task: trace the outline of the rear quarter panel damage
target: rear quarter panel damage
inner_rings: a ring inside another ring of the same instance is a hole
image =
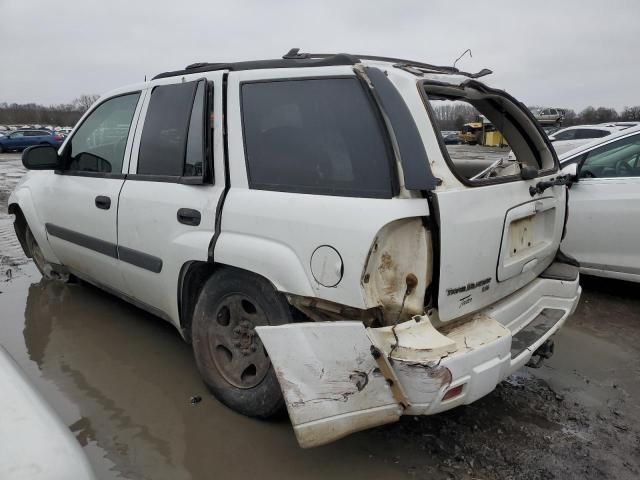
[[[425,290],[431,281],[432,269],[432,261],[431,238],[424,226],[421,218],[409,218],[395,221],[383,227],[376,236],[371,247],[361,282],[366,304],[369,308],[381,306],[385,323],[389,324],[408,319],[415,315],[421,315],[424,311]]]

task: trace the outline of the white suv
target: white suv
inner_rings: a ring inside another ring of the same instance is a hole
[[[537,111],[534,115],[536,119],[540,124],[547,125],[551,124],[556,125],[560,125],[564,118],[565,110],[561,109],[551,108],[545,108]]]
[[[566,190],[553,149],[527,109],[507,94],[476,81],[480,75],[404,60],[341,54],[314,56],[293,51],[282,59],[224,64],[199,64],[106,94],[85,114],[58,152],[47,146],[34,146],[23,154],[23,164],[31,170],[10,197],[9,206],[23,248],[45,276],[65,280],[76,277],[103,288],[172,323],[193,346],[196,362],[207,386],[225,404],[242,413],[265,418],[286,406],[300,444],[305,447],[327,443],[351,432],[398,420],[402,414],[432,414],[474,401],[492,391],[501,380],[526,363],[550,354],[550,338],[573,311],[579,299],[578,268],[558,252],[566,217]],[[436,125],[433,102],[468,102],[498,126],[517,156],[516,162],[468,160],[446,150]]]

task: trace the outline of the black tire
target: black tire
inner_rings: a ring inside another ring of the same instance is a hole
[[[0,145],[0,153],[4,153],[5,151],[2,145]]]
[[[49,271],[48,273],[47,263],[41,251],[39,246],[32,233],[29,227],[26,225],[25,232],[25,236],[26,244],[32,259],[37,268],[40,272],[43,278],[50,278]]]
[[[193,347],[196,363],[204,382],[217,399],[230,408],[249,417],[268,418],[280,414],[285,406],[280,387],[274,369],[262,344],[254,329],[257,325],[278,325],[292,322],[291,310],[283,295],[276,291],[266,279],[241,270],[230,268],[221,268],[210,277],[203,287],[195,308],[191,327]]]

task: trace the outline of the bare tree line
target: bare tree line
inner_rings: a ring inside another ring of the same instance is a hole
[[[70,126],[75,124],[97,99],[99,95],[91,95],[83,94],[70,103],[47,106],[33,103],[24,104],[0,102],[0,125],[13,125],[32,124]],[[625,107],[619,112],[613,108],[605,107],[596,108],[589,106],[578,113],[570,109],[566,109],[563,126],[568,126],[584,124],[595,124],[616,121],[640,121],[640,104],[639,106]],[[434,105],[434,112],[442,130],[460,130],[464,124],[478,120],[478,113],[475,108],[465,103],[457,102],[444,105]],[[535,110],[541,107],[531,106],[530,110]]]
[[[563,126],[567,126],[587,124],[595,124],[618,121],[640,121],[640,105],[638,106],[627,106],[618,112],[614,108],[604,107],[600,107],[596,108],[589,106],[577,113],[573,110],[569,109],[565,109],[565,117],[563,122]],[[456,102],[443,105],[434,105],[434,111],[440,127],[443,130],[460,130],[465,123],[478,121],[478,111],[470,105]],[[530,106],[529,109],[533,111],[537,110],[542,107]]]
[[[35,124],[59,126],[73,126],[98,98],[98,95],[91,95],[83,94],[70,103],[66,104],[51,105],[47,106],[34,103],[21,104],[15,103],[0,102],[0,125],[31,125]]]

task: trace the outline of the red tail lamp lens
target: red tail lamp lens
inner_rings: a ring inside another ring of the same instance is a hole
[[[464,387],[464,383],[448,390],[443,397],[442,401],[445,401],[454,398],[458,396],[462,393]]]

